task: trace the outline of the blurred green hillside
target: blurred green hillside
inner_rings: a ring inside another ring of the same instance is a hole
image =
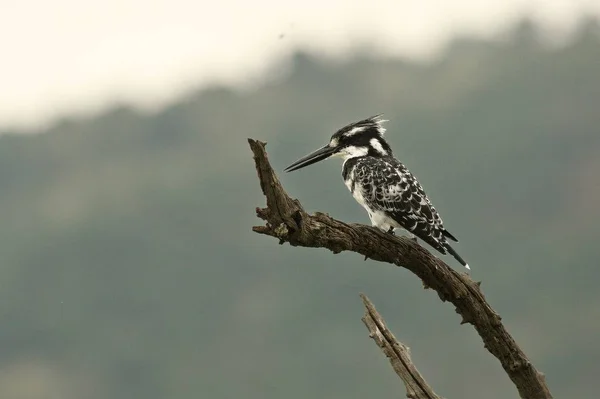
[[[33,399],[226,398],[271,399],[403,397],[405,390],[369,337],[360,320],[363,312],[358,292],[369,295],[399,338],[411,347],[416,364],[438,393],[448,398],[517,398],[516,390],[470,326],[459,326],[460,317],[408,272],[346,253],[334,256],[329,251],[279,246],[276,241],[251,232],[255,207],[264,205],[246,138],[266,140],[271,161],[278,170],[326,142],[331,134],[346,123],[382,112],[389,119],[387,136],[396,154],[417,175],[451,231],[462,241],[456,248],[472,266],[474,275],[507,327],[547,379],[556,398],[594,398],[600,361],[600,304],[598,252],[600,229],[600,37],[597,23],[584,21],[571,44],[551,49],[541,45],[534,25],[520,23],[508,39],[493,41],[457,38],[437,61],[427,64],[359,55],[343,63],[330,63],[302,53],[294,57],[289,75],[274,69],[275,78],[253,91],[240,92],[222,88],[201,91],[156,114],[145,114],[122,106],[92,119],[68,119],[34,135],[0,135],[0,397]],[[341,181],[339,162],[331,161],[280,177],[288,191],[312,211],[319,210],[346,221],[368,223],[367,215],[354,201]]]

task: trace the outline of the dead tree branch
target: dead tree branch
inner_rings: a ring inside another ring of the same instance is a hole
[[[388,329],[382,317],[377,311],[371,301],[364,294],[360,294],[366,310],[362,320],[369,330],[370,335],[383,352],[389,359],[393,369],[396,373],[404,382],[407,392],[407,398],[414,399],[441,399],[426,382],[412,362],[409,348],[396,339],[392,332]]]
[[[485,348],[499,360],[505,371],[516,386],[522,399],[548,399],[552,398],[542,373],[538,372],[502,324],[501,318],[487,302],[479,287],[480,283],[473,281],[467,274],[460,274],[432,255],[425,249],[408,238],[392,236],[367,225],[345,223],[334,219],[323,213],[308,214],[297,200],[290,198],[281,185],[269,162],[265,149],[265,143],[250,139],[249,143],[252,150],[261,187],[267,202],[267,208],[256,208],[257,216],[266,221],[266,225],[252,227],[255,232],[275,237],[282,243],[288,242],[293,246],[326,248],[337,254],[342,251],[352,251],[374,260],[391,263],[409,270],[421,279],[425,287],[435,290],[442,301],[450,301],[462,318],[461,323],[471,323],[483,340]]]

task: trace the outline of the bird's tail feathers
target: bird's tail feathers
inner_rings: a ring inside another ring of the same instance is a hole
[[[442,232],[444,236],[456,242],[458,242],[458,239],[457,239],[449,232],[447,230],[443,230],[443,232]]]
[[[465,267],[470,270],[470,268],[469,266],[455,250],[448,244],[447,245],[446,243],[445,248],[459,263]]]

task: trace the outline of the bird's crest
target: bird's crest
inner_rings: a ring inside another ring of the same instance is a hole
[[[357,134],[370,129],[374,129],[378,134],[382,136],[385,134],[386,130],[383,126],[383,123],[388,121],[382,118],[383,114],[379,114],[374,116],[364,119],[360,121],[349,124],[339,130],[338,134],[346,137],[350,137]]]

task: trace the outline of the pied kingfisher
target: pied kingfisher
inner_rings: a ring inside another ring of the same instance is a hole
[[[385,129],[382,125],[386,120],[381,119],[381,115],[377,115],[348,125],[335,132],[327,145],[298,160],[284,170],[288,172],[296,170],[328,158],[338,156],[344,159],[342,173],[345,184],[351,192],[358,203],[365,208],[373,225],[392,234],[395,228],[402,228],[424,241],[443,254],[449,253],[464,266],[470,270],[468,265],[449,244],[448,240],[459,241],[444,228],[442,220],[426,195],[421,185],[403,164],[393,157],[392,150],[384,138]]]

